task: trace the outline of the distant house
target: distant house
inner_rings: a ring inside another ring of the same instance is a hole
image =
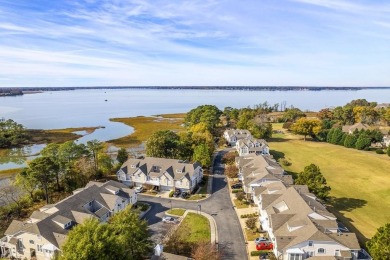
[[[384,135],[383,138],[383,142],[386,147],[390,147],[390,135]]]
[[[128,159],[121,167],[117,174],[118,180],[129,186],[135,186],[139,187],[145,185],[151,185],[155,187],[159,190],[170,190],[179,189],[183,191],[187,191],[192,192],[202,180],[203,174],[201,163],[188,163],[188,162],[175,159],[169,159],[161,158],[147,157],[142,159]]]
[[[236,145],[236,143],[238,140],[246,138],[251,137],[251,135],[250,131],[241,129],[229,129],[224,131],[224,137],[229,145],[234,146]]]
[[[344,132],[350,134],[355,133],[353,132],[357,129],[358,131],[362,130],[366,130],[370,128],[366,125],[362,123],[357,123],[353,125],[346,125],[342,127],[342,132]]]
[[[59,252],[67,237],[68,232],[76,225],[83,223],[86,219],[95,218],[102,222],[107,222],[112,215],[122,210],[127,206],[136,203],[137,196],[133,189],[130,189],[125,185],[115,181],[109,181],[105,183],[92,182],[88,183],[86,187],[74,191],[74,194],[55,204],[47,205],[32,213],[30,217],[27,221],[23,221],[13,220],[5,232],[5,236],[0,240],[1,254],[2,257],[13,257],[19,259],[28,259],[47,260],[52,259],[57,250]]]
[[[258,155],[263,154],[269,154],[269,148],[267,142],[263,139],[256,139],[251,136],[250,137],[238,140],[236,143],[236,149],[240,157],[241,156],[242,156],[250,154],[254,154]]]
[[[380,109],[385,108],[383,109],[390,107],[390,103],[380,103],[382,104],[378,104],[375,108],[376,109]]]

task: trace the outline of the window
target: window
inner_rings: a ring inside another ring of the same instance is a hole
[[[340,249],[336,249],[335,252],[335,256],[341,256],[340,251]]]
[[[324,254],[325,253],[325,249],[323,248],[318,248],[318,253],[320,254]]]
[[[313,241],[309,241],[308,243],[309,247],[312,247],[313,245]]]
[[[42,249],[42,245],[37,245],[37,251],[39,252],[43,252]]]
[[[301,260],[302,259],[302,255],[300,254],[289,254],[289,260]]]
[[[29,240],[29,242],[30,244],[34,244],[35,243],[34,240]]]

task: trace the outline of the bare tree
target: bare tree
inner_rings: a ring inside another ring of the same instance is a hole
[[[193,248],[191,253],[191,257],[194,259],[199,260],[219,260],[223,259],[223,255],[221,251],[218,251],[215,245],[210,243],[211,242],[198,242]]]

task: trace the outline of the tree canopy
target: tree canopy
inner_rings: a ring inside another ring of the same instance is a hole
[[[5,121],[0,121],[0,148],[7,148],[19,145],[27,141],[27,134],[25,128],[21,125],[10,119],[9,119]]]
[[[147,156],[162,158],[176,158],[177,154],[177,150],[179,143],[179,136],[172,131],[168,130],[161,130],[153,133],[147,141],[146,146],[146,152]]]
[[[211,131],[220,123],[220,116],[222,115],[222,111],[219,110],[216,106],[212,105],[202,105],[195,108],[193,109],[188,112],[185,118],[185,125],[188,127],[201,123],[205,123],[205,124],[210,132]]]
[[[123,259],[134,260],[141,259],[151,251],[151,245],[150,236],[147,229],[147,222],[139,219],[137,212],[129,207],[124,210],[114,215],[109,221],[109,223],[101,223],[95,219],[86,220],[83,224],[76,225],[69,233],[62,250],[62,255],[57,256],[59,260],[102,260]]]
[[[323,199],[327,199],[330,191],[331,189],[330,187],[325,184],[327,184],[326,180],[320,171],[320,169],[317,165],[313,164],[310,164],[304,168],[304,171],[298,174],[298,178],[295,181],[296,184],[304,185],[308,185],[309,191],[316,195],[318,198]]]
[[[375,259],[390,259],[390,223],[388,223],[383,226],[379,228],[378,229],[375,235],[368,241],[367,242],[367,246],[370,253],[374,260]]]
[[[299,119],[291,126],[291,130],[296,134],[304,135],[304,140],[306,140],[306,136],[308,136],[308,135],[313,137],[321,131],[321,121],[317,119],[313,119],[303,117]]]

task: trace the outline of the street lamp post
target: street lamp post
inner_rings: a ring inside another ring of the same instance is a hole
[[[171,210],[172,210],[172,201],[171,200],[169,201]]]
[[[201,205],[199,203],[198,206],[199,214],[201,214]]]

